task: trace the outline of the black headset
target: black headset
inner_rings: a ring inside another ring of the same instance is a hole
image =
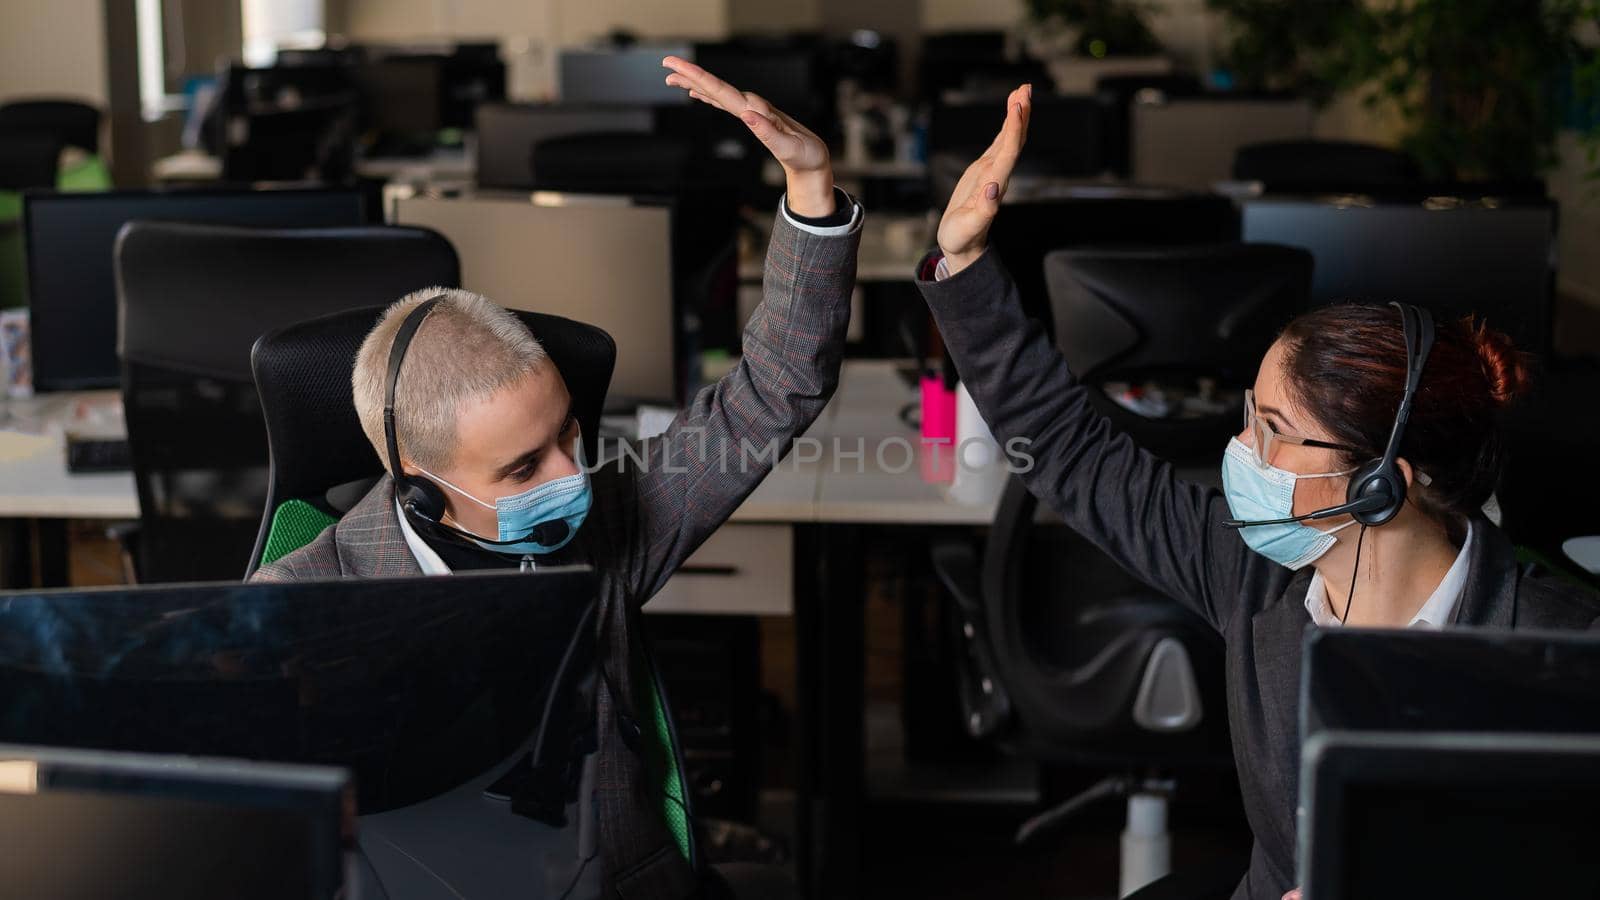
[[[1434,320],[1428,310],[1409,304],[1391,302],[1401,313],[1407,357],[1407,368],[1405,386],[1385,450],[1381,456],[1362,465],[1351,475],[1345,503],[1297,516],[1265,520],[1224,520],[1223,526],[1236,529],[1253,526],[1284,524],[1349,515],[1362,526],[1378,526],[1387,523],[1399,513],[1407,497],[1407,482],[1397,463],[1400,448],[1425,365],[1435,340]]]
[[[428,315],[447,296],[440,294],[423,301],[409,313],[396,331],[389,355],[383,416],[389,468],[394,483],[396,500],[404,514],[459,537],[490,545],[509,545],[531,540],[547,545],[558,543],[566,537],[569,527],[563,520],[540,523],[527,535],[509,540],[490,540],[450,526],[443,521],[447,503],[443,490],[431,480],[406,474],[402,468],[399,455],[394,412],[397,385],[403,361],[410,343]]]

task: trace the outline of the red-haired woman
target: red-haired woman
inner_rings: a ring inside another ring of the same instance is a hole
[[[1393,306],[1337,306],[1307,314],[1290,324],[1263,359],[1247,407],[1248,423],[1225,452],[1223,491],[1178,480],[1171,468],[1115,433],[1095,411],[1040,325],[1025,318],[1015,286],[995,254],[985,252],[987,234],[1026,134],[1032,92],[1025,86],[1010,95],[1006,122],[991,148],[963,175],[940,224],[938,240],[943,256],[919,284],[977,406],[1002,443],[1024,438],[1034,466],[1024,476],[1031,490],[1073,528],[1143,579],[1199,613],[1223,635],[1227,645],[1227,688],[1234,751],[1255,843],[1250,867],[1234,898],[1277,900],[1293,887],[1298,764],[1297,708],[1301,637],[1305,626],[1591,628],[1600,616],[1600,598],[1566,583],[1529,576],[1518,568],[1508,538],[1479,512],[1495,488],[1502,461],[1501,413],[1527,386],[1526,364],[1503,335],[1463,322],[1439,322],[1392,471],[1404,483],[1405,499],[1383,523],[1368,527],[1347,514],[1316,521],[1230,529],[1227,520],[1285,519],[1346,503],[1351,480],[1364,478],[1363,466],[1383,456],[1406,385],[1408,365],[1406,311]]]

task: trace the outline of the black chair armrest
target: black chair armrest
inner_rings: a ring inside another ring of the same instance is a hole
[[[140,552],[141,522],[135,521],[112,523],[105,530],[106,537],[116,542],[119,546],[119,556],[125,582],[131,584],[139,584],[137,560]]]
[[[934,572],[965,618],[981,620],[983,616],[979,559],[975,549],[969,542],[945,541],[934,544],[930,549]]]
[[[986,739],[996,736],[1011,719],[1012,703],[1000,680],[992,644],[987,633],[987,617],[981,588],[979,556],[970,544],[958,542],[938,542],[931,549],[933,568],[952,599],[964,652],[958,661],[957,691],[966,729],[973,738]]]

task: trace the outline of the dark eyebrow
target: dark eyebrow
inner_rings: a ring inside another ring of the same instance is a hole
[[[537,447],[526,451],[498,470],[496,474],[496,481],[502,481],[518,471],[532,466],[537,463],[543,452],[543,447]],[[569,403],[566,414],[561,421],[560,430],[564,430],[567,423],[573,420],[572,403],[569,397]]]
[[[1274,417],[1288,427],[1298,432],[1293,423],[1282,411],[1275,407],[1258,405],[1256,409],[1257,415]]]
[[[542,448],[534,448],[522,454],[498,470],[496,477],[497,481],[503,480],[522,469],[531,467],[536,464],[542,452]]]

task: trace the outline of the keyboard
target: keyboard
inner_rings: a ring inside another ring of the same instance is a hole
[[[126,439],[109,439],[76,437],[68,434],[66,441],[66,467],[68,472],[74,474],[85,474],[132,471],[130,445]]]

